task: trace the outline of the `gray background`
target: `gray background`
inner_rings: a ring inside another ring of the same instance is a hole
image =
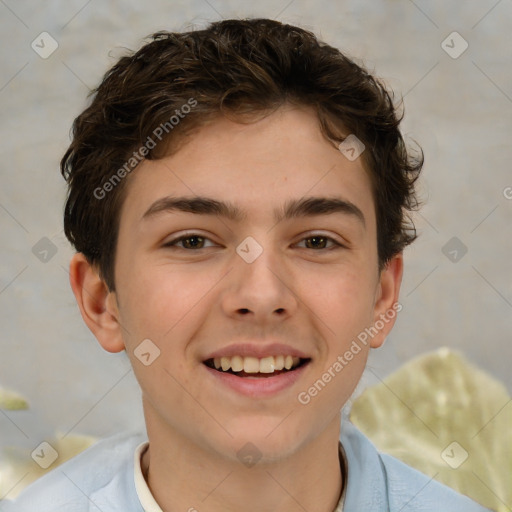
[[[434,1],[382,0],[378,1],[308,2],[301,0],[244,1],[200,0],[189,1],[81,0],[26,1],[0,0],[0,231],[0,308],[1,326],[0,386],[18,390],[30,400],[31,410],[19,412],[0,412],[0,443],[33,448],[56,431],[106,436],[124,428],[142,428],[140,394],[125,354],[111,355],[103,351],[82,321],[68,282],[67,268],[72,251],[62,232],[62,213],[65,189],[57,163],[68,145],[71,122],[85,106],[88,90],[95,86],[125,47],[138,48],[143,38],[156,30],[183,30],[222,18],[252,16],[271,17],[313,30],[322,39],[360,60],[405,98],[406,117],[402,128],[406,136],[417,140],[425,150],[426,162],[419,189],[426,206],[415,218],[420,237],[407,251],[401,302],[404,308],[384,348],[373,353],[369,364],[381,379],[416,355],[444,346],[456,349],[512,389],[511,363],[512,299],[512,202],[503,191],[512,186],[511,160],[512,70],[511,0]],[[43,60],[30,46],[43,30],[50,33],[60,46],[51,56]],[[470,44],[467,50],[455,60],[444,51],[440,43],[455,30]],[[467,254],[453,263],[441,250],[453,236],[467,247]],[[58,250],[46,263],[31,250],[45,236]],[[367,371],[358,391],[379,379]]]

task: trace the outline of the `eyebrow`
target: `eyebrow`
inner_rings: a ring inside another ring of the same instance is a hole
[[[159,199],[153,203],[143,215],[141,220],[146,220],[154,217],[162,213],[182,212],[203,215],[221,216],[235,222],[239,222],[247,219],[247,214],[233,203],[221,201],[211,198],[198,196],[194,197],[176,197],[168,196]],[[309,197],[287,201],[282,208],[274,209],[274,219],[276,223],[286,220],[295,218],[342,213],[355,218],[365,226],[365,218],[361,209],[351,202],[340,197]]]

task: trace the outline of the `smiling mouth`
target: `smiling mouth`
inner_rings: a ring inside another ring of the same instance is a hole
[[[203,363],[208,367],[221,373],[225,373],[244,378],[267,378],[276,376],[285,373],[293,372],[311,361],[309,358],[304,359],[290,356],[270,356],[262,358],[234,356],[230,357],[212,358],[207,360]]]

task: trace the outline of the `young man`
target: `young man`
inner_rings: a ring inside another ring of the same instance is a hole
[[[369,350],[381,346],[393,325],[398,311],[404,247],[415,239],[415,231],[405,214],[417,205],[413,187],[423,162],[408,153],[398,129],[399,122],[390,95],[379,82],[337,50],[316,40],[312,33],[271,20],[224,20],[197,32],[156,34],[138,53],[123,58],[106,74],[89,107],[75,120],[73,141],[61,164],[70,189],[65,211],[65,233],[77,251],[70,264],[71,285],[84,320],[106,351],[127,351],[141,389],[148,437],[122,434],[102,441],[31,485],[14,504],[14,511],[226,512],[235,510],[285,512],[484,511],[481,506],[388,456],[377,453],[372,444],[339,414],[353,392],[364,369]]]

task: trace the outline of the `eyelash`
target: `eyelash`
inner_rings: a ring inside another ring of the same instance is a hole
[[[334,245],[329,248],[311,249],[317,252],[322,251],[327,251],[339,248],[345,248],[345,246],[337,241],[333,238],[319,233],[313,233],[308,236],[301,239],[301,242],[308,239],[317,238],[321,238],[331,242]],[[178,243],[191,238],[199,238],[211,241],[208,237],[205,237],[198,233],[191,233],[169,241],[163,247],[171,248],[176,247]],[[206,248],[204,247],[197,249],[190,249],[181,247],[179,248],[188,251],[198,251]]]

